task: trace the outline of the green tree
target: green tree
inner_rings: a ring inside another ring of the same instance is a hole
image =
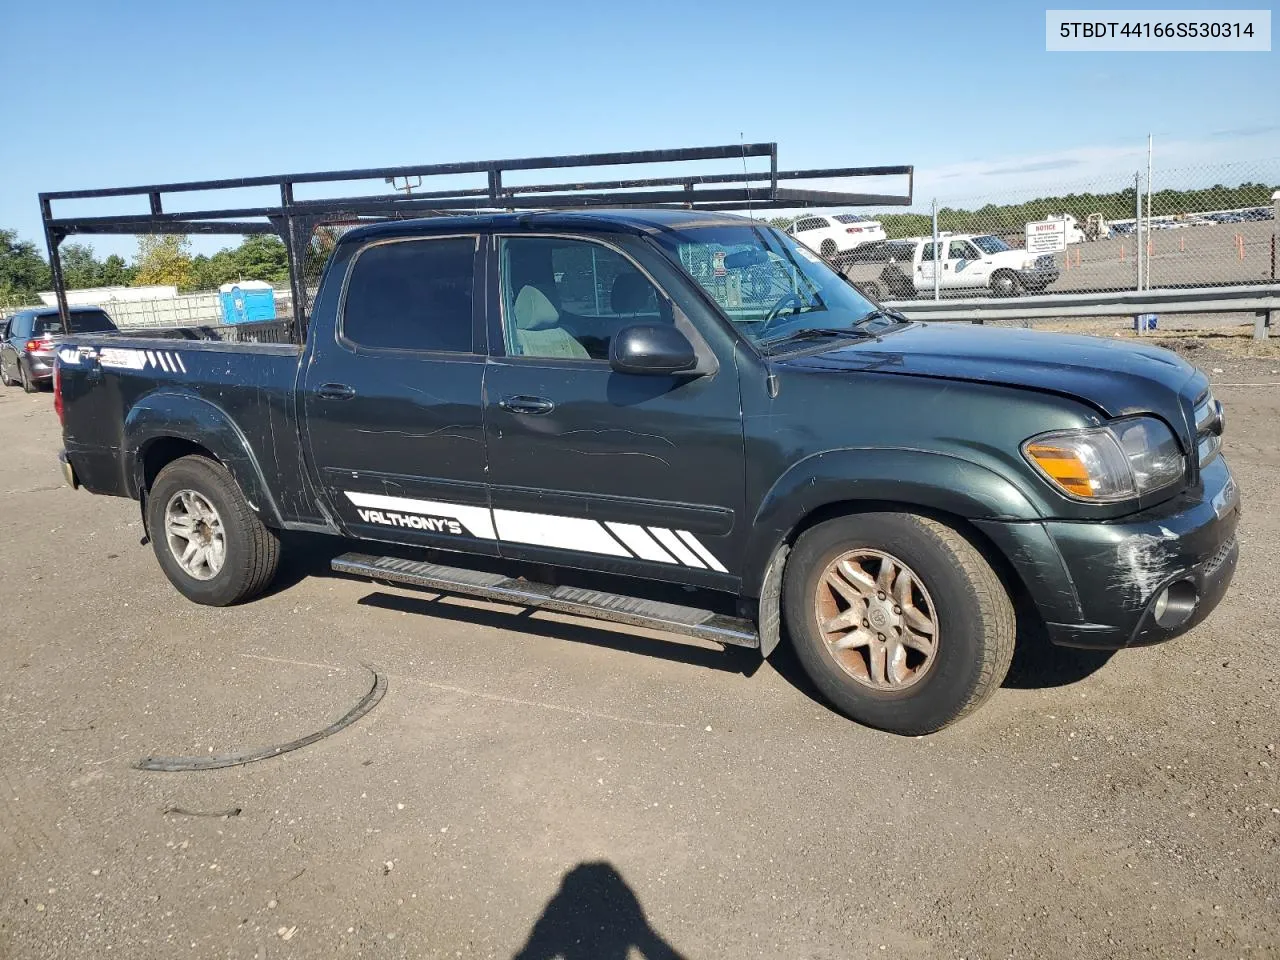
[[[50,269],[31,241],[20,241],[15,231],[0,229],[0,301],[16,305],[38,302],[38,293],[49,289],[51,285]]]
[[[135,275],[133,281],[134,286],[155,285],[173,285],[183,289],[190,288],[193,278],[193,263],[190,251],[190,242],[187,237],[175,235],[144,235],[138,237],[138,252],[135,262]]]
[[[96,258],[91,247],[81,244],[66,244],[59,249],[64,283],[67,289],[83,289],[102,285],[102,265]]]
[[[289,268],[286,247],[281,239],[273,235],[259,234],[247,237],[233,253],[241,275],[233,279],[260,280],[275,284],[287,284],[289,277]]]
[[[123,258],[115,254],[108,256],[102,264],[100,275],[100,282],[102,286],[127,286],[132,284],[135,271],[127,265]]]
[[[235,252],[231,249],[224,248],[212,256],[198,255],[194,257],[190,289],[200,291],[213,291],[223,284],[240,280],[240,269]]]

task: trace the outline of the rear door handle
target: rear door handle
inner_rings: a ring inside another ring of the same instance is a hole
[[[353,398],[356,394],[355,389],[349,385],[338,383],[327,383],[320,386],[317,391],[317,394],[320,398],[328,400],[344,400]]]
[[[554,411],[555,405],[550,399],[528,396],[512,396],[501,399],[498,405],[503,409],[511,413],[529,415],[544,415]]]

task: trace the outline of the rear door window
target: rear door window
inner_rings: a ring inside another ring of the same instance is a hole
[[[460,353],[477,352],[475,318],[473,305],[477,240],[476,236],[402,240],[372,244],[359,252],[351,268],[344,300],[341,329],[344,340],[361,348]]]

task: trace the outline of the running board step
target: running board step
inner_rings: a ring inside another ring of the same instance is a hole
[[[408,585],[451,594],[458,594],[522,606],[543,609],[681,634],[733,646],[759,648],[760,640],[755,625],[749,621],[697,608],[611,593],[566,586],[557,587],[508,577],[504,575],[391,557],[349,553],[333,559],[331,566],[334,571],[359,577]]]

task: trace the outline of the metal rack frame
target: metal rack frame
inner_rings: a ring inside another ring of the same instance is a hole
[[[83,234],[276,234],[284,241],[290,267],[294,338],[305,328],[306,292],[303,269],[313,230],[324,222],[399,219],[409,216],[458,215],[517,210],[584,209],[595,207],[670,207],[711,210],[752,210],[863,206],[909,206],[914,198],[912,165],[826,168],[780,172],[776,142],[672,149],[586,154],[314,172],[97,189],[42,192],[39,197],[53,280],[64,331],[68,330],[68,310],[59,247],[68,236]],[[636,164],[662,164],[726,159],[743,163],[742,172],[518,185],[504,184],[504,173]],[[484,173],[488,182],[482,187],[302,200],[294,198],[296,185],[448,176]],[[271,186],[279,190],[280,205],[166,212],[165,195]],[[59,201],[146,196],[150,212],[130,215],[55,217],[52,204]],[[876,177],[906,176],[906,194],[851,193],[789,186],[793,181]],[[769,158],[769,170],[753,171],[746,169],[749,158]]]

